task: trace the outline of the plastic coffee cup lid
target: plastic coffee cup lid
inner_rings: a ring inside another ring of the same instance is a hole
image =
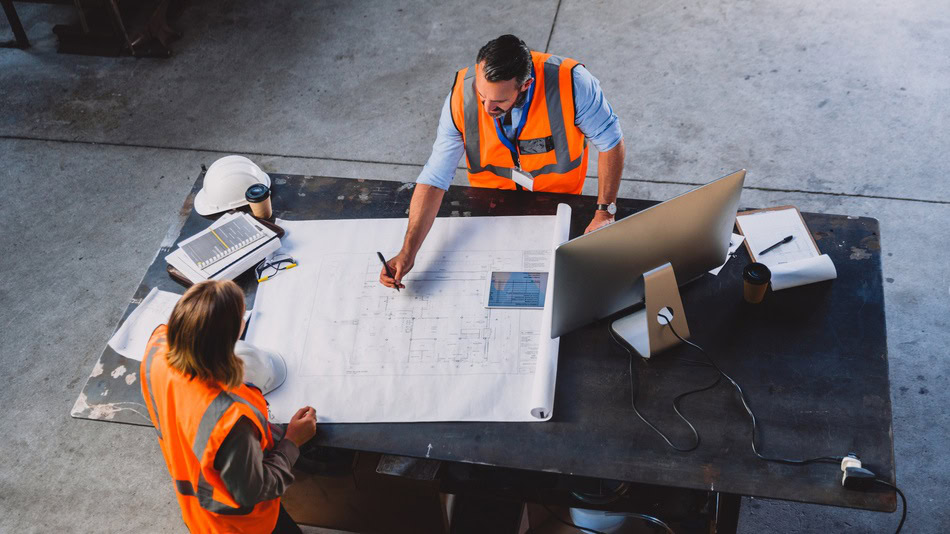
[[[270,197],[270,190],[266,185],[257,183],[259,184],[254,184],[249,187],[246,192],[245,197],[248,202],[260,202]]]
[[[764,264],[755,262],[757,263],[749,263],[744,269],[743,274],[743,278],[753,284],[760,284],[769,283],[771,276],[771,270]]]

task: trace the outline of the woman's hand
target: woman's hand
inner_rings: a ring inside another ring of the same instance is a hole
[[[314,408],[308,406],[298,410],[291,419],[287,427],[284,438],[292,441],[298,448],[314,437],[316,430],[316,413]]]

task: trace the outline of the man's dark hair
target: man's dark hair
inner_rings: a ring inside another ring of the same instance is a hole
[[[530,50],[524,41],[513,35],[507,34],[490,41],[479,50],[477,58],[477,63],[484,61],[484,74],[488,82],[494,82],[515,79],[519,86],[530,78],[532,62]]]

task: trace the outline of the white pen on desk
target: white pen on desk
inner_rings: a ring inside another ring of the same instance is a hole
[[[760,256],[768,252],[781,245],[790,242],[793,238],[792,234],[783,239],[776,243],[759,252],[759,256]]]

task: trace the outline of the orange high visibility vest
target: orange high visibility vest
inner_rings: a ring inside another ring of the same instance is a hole
[[[461,134],[464,142],[469,181],[472,186],[515,190],[516,184],[511,178],[511,170],[516,167],[515,156],[519,158],[521,169],[534,178],[533,190],[581,194],[585,179],[588,159],[587,138],[575,124],[575,116],[572,69],[579,64],[576,60],[531,51],[534,71],[534,87],[524,127],[514,144],[518,154],[514,154],[499,138],[494,119],[484,110],[475,91],[474,84],[477,65],[458,71],[451,94],[450,106],[454,124]]]
[[[165,324],[152,332],[140,370],[140,380],[146,405],[158,435],[160,447],[173,480],[184,521],[192,533],[270,533],[275,526],[279,512],[279,498],[243,507],[231,497],[213,464],[217,451],[235,423],[244,415],[254,423],[260,432],[262,450],[267,451],[275,445],[266,419],[267,405],[261,393],[245,384],[229,392],[196,379],[190,379],[168,365],[166,358],[168,350]]]

